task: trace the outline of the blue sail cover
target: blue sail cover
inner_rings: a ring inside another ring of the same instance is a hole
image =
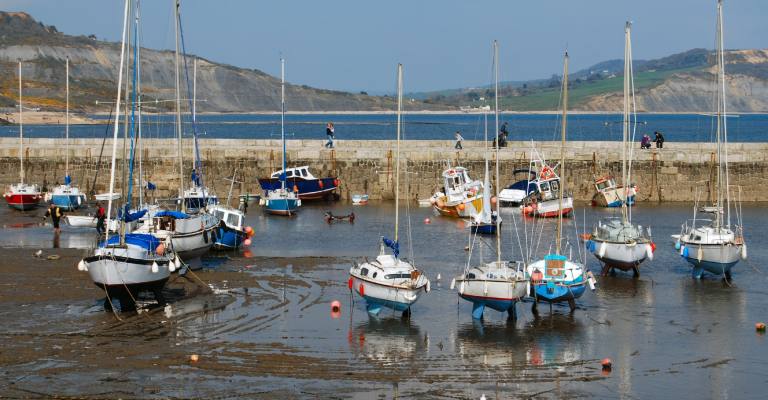
[[[121,219],[125,222],[131,222],[139,219],[143,217],[147,213],[147,209],[140,210],[132,213],[128,210],[128,205],[126,204],[124,209],[118,209],[118,219]]]
[[[382,237],[383,243],[388,247],[392,249],[394,257],[397,258],[399,257],[399,242],[395,241],[393,241],[385,237]]]
[[[64,178],[64,181],[65,185],[71,185],[72,180],[70,175],[66,175]]]
[[[166,216],[171,217],[175,219],[184,219],[189,218],[189,215],[185,213],[182,212],[165,210],[159,212],[154,215],[156,217],[164,217]]]
[[[151,182],[147,181],[146,190],[150,190],[151,191],[156,190],[156,185]]]
[[[125,243],[137,246],[149,251],[153,251],[160,245],[161,241],[153,235],[147,234],[130,233],[125,235]],[[120,239],[119,235],[114,235],[109,238],[107,242],[108,245],[115,245],[120,243]],[[105,242],[101,241],[98,247],[105,247]]]

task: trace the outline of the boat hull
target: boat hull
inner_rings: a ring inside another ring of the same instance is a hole
[[[286,183],[287,187],[296,187],[299,199],[304,200],[309,200],[332,199],[333,195],[337,188],[337,177],[329,177],[327,178],[308,179],[296,178],[287,178]],[[282,186],[279,178],[259,179],[259,183],[263,190],[266,192],[278,189]]]
[[[273,215],[290,216],[296,213],[298,209],[298,199],[267,199],[266,201],[265,208],[266,212]]]
[[[226,226],[219,226],[216,230],[216,240],[213,246],[214,249],[219,250],[234,250],[240,247],[247,236],[245,232]]]
[[[489,235],[493,235],[497,232],[497,227],[495,223],[472,223],[470,228],[472,233],[482,234]]]
[[[473,210],[482,210],[482,198],[478,196],[474,196],[456,204],[449,204],[445,202],[444,198],[439,198],[434,202],[433,207],[439,214],[447,217],[462,218],[471,218],[474,214]]]
[[[696,278],[700,278],[705,271],[714,275],[730,275],[732,269],[738,262],[741,258],[743,245],[731,244],[713,244],[709,245],[689,244],[683,243],[680,252],[682,257],[693,266],[692,274]],[[701,253],[698,252],[700,247]]]
[[[87,216],[65,215],[64,217],[69,225],[73,227],[84,227],[95,228],[98,222],[96,217]]]
[[[513,311],[517,301],[521,300],[526,295],[528,282],[526,281],[499,281],[475,279],[457,279],[455,284],[459,285],[459,296],[463,299],[473,303],[473,318],[478,319],[482,317],[483,308],[487,307],[500,312],[506,312]]]
[[[421,287],[409,289],[387,285],[384,285],[374,281],[362,279],[356,276],[352,275],[352,289],[367,301],[366,309],[371,313],[378,314],[380,308],[384,307],[402,312],[408,310],[418,299],[423,291]]]
[[[568,217],[572,215],[573,211],[573,198],[567,197],[563,199],[562,208],[561,210],[559,200],[550,200],[534,203],[526,206],[524,209],[526,215],[539,218],[557,218],[561,213],[563,217]]]
[[[9,207],[18,210],[24,211],[33,209],[39,206],[39,203],[42,198],[41,194],[6,194],[4,197]]]
[[[624,271],[632,270],[648,259],[648,255],[650,243],[639,243],[632,245],[621,243],[609,242],[592,239],[586,242],[587,249],[600,261],[610,267],[617,268]],[[601,247],[605,248],[602,251],[603,255],[601,256]]]
[[[75,210],[81,207],[85,202],[85,195],[76,195],[72,194],[68,195],[67,194],[61,195],[54,194],[51,198],[51,202],[65,211],[70,211]]]
[[[531,292],[536,302],[558,303],[576,300],[582,296],[586,290],[586,284],[583,280],[580,282],[571,282],[569,283],[553,282],[531,283]]]

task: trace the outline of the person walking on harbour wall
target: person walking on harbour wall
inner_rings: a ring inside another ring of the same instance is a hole
[[[462,142],[464,139],[460,133],[460,131],[456,131],[455,134],[455,138],[456,142],[455,145],[455,149],[461,150],[462,148],[463,150],[462,143]]]
[[[325,145],[325,147],[330,148],[334,148],[334,144],[335,128],[333,123],[332,122],[328,122],[326,126],[326,133],[328,141]]]

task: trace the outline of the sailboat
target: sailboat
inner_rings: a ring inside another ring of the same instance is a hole
[[[487,114],[484,113],[485,130],[484,131],[485,137],[484,141],[485,145],[485,163],[482,202],[482,210],[476,211],[473,206],[471,210],[475,211],[470,221],[470,228],[472,233],[489,234],[489,235],[496,234],[497,228],[501,223],[500,215],[497,210],[493,211],[491,205],[490,183],[488,159]],[[498,199],[498,192],[496,197]]]
[[[474,319],[481,319],[486,306],[501,312],[508,312],[510,318],[516,318],[516,302],[526,296],[529,285],[525,276],[524,263],[520,261],[515,262],[501,261],[501,253],[500,218],[495,218],[496,249],[497,257],[495,261],[488,263],[482,263],[478,266],[469,267],[469,263],[463,274],[454,279],[451,284],[452,290],[458,283],[458,293],[460,297],[473,303],[473,310],[472,315]],[[498,43],[493,41],[494,57],[495,99],[495,119],[496,131],[499,131],[498,86]],[[489,208],[483,210],[490,210],[488,169],[488,158],[486,153],[484,192],[484,201]],[[499,146],[496,146],[496,192],[497,198],[500,185],[499,160],[498,156]],[[498,202],[495,210],[498,215]]]
[[[4,198],[9,207],[19,210],[30,210],[37,207],[42,198],[40,190],[38,186],[34,184],[25,183],[23,133],[23,113],[22,90],[22,64],[19,60],[18,67],[19,95],[19,141],[20,183],[10,185],[4,194]]]
[[[565,187],[561,185],[558,195],[557,225],[555,239],[555,252],[546,255],[542,260],[535,261],[527,266],[527,275],[531,283],[531,294],[534,298],[532,312],[537,313],[537,303],[541,301],[551,303],[568,302],[572,313],[576,308],[575,300],[581,297],[584,293],[589,278],[590,286],[594,285],[592,274],[585,271],[584,266],[577,261],[573,261],[563,254],[562,243],[563,215],[562,211]],[[561,139],[560,173],[564,178],[565,164],[565,147],[567,123],[568,89],[568,55],[566,51],[564,58],[563,89]]]
[[[186,261],[204,254],[212,247],[215,241],[216,227],[220,224],[215,215],[205,213],[189,214],[184,201],[180,201],[180,210],[157,210],[138,227],[135,232],[151,234],[165,242],[170,242],[175,253]],[[175,52],[175,95],[176,115],[177,153],[179,168],[179,200],[183,199],[184,187],[183,139],[181,122],[180,61],[181,52],[180,45],[180,7],[179,0],[171,0],[174,2],[176,47]]]
[[[372,261],[367,260],[360,264],[356,263],[350,268],[348,286],[366,300],[366,307],[368,312],[373,315],[378,315],[383,307],[402,312],[404,317],[410,315],[410,307],[418,300],[422,293],[430,291],[430,283],[425,274],[407,261],[399,258],[399,194],[400,156],[400,143],[403,83],[403,64],[398,64],[397,74],[398,90],[396,163],[395,184],[395,220],[393,241],[383,236],[380,245],[379,255]],[[388,246],[391,250],[391,254],[387,254],[385,250]]]
[[[693,219],[684,223],[676,246],[679,250],[682,257],[692,265],[692,276],[698,280],[705,271],[715,275],[723,275],[727,280],[731,280],[731,270],[738,261],[747,257],[747,249],[743,235],[743,226],[740,220],[732,228],[731,219],[731,197],[728,166],[728,157],[727,114],[726,107],[724,46],[723,39],[723,19],[722,0],[717,1],[717,57],[716,121],[716,151],[718,163],[716,177],[716,196],[711,206],[700,208],[695,204]],[[713,215],[711,219],[698,218],[699,211]]]
[[[198,138],[196,121],[196,117],[197,57],[193,62],[193,83],[191,108],[193,135],[193,141],[195,156],[191,181],[192,183],[190,188],[184,191],[183,200],[189,213],[195,213],[205,209],[207,207],[218,203],[218,197],[212,191],[212,190],[203,184],[204,177],[198,143]]]
[[[639,277],[639,265],[647,259],[652,259],[656,247],[642,226],[633,224],[631,220],[632,213],[629,201],[620,201],[621,216],[617,218],[608,218],[600,221],[584,244],[604,265],[602,274],[606,275],[613,269],[619,269],[625,271],[632,270],[635,277]],[[631,174],[632,144],[634,140],[635,123],[634,114],[634,86],[632,64],[631,37],[631,22],[625,22],[624,85],[622,159],[622,188],[625,192],[620,196],[624,199],[629,199],[631,189],[627,184],[630,180]]]
[[[65,146],[66,150],[65,161],[65,169],[64,184],[55,187],[51,198],[51,202],[64,210],[69,211],[77,209],[84,205],[86,200],[85,194],[81,192],[78,187],[72,185],[72,179],[69,173],[69,83],[69,57],[66,60],[66,109]]]
[[[78,264],[79,270],[88,272],[95,285],[103,289],[107,296],[104,303],[105,309],[113,309],[113,299],[119,300],[122,312],[135,308],[135,301],[140,292],[148,291],[153,292],[158,303],[163,304],[164,302],[161,292],[171,273],[178,266],[179,260],[156,237],[146,234],[126,233],[125,224],[138,216],[124,212],[119,221],[119,234],[110,236],[109,230],[105,235],[105,239],[99,243],[93,254],[82,259]],[[128,27],[130,0],[125,0],[121,52],[118,76],[118,85],[115,110],[114,134],[112,142],[111,170],[109,192],[113,193],[115,188],[116,162],[122,87],[126,48],[126,35]],[[113,200],[109,197],[107,209],[107,226],[109,226],[113,207]],[[126,198],[125,210],[130,209],[132,182],[129,182],[129,194]],[[134,145],[134,137],[131,131],[131,149]]]
[[[265,208],[268,213],[276,215],[290,216],[296,213],[301,204],[301,202],[296,191],[288,188],[286,184],[287,175],[286,172],[286,151],[285,128],[285,64],[284,59],[281,59],[281,130],[282,152],[282,172],[279,178],[281,187],[266,191],[264,202]]]

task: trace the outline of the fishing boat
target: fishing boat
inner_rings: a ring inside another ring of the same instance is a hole
[[[279,176],[280,186],[265,191],[265,197],[262,199],[267,213],[275,215],[290,216],[294,215],[302,204],[297,192],[297,187],[292,189],[287,186],[286,150],[285,129],[285,64],[284,59],[281,59],[281,130],[282,152],[282,172]]]
[[[511,319],[516,318],[516,303],[527,295],[528,281],[525,277],[524,262],[502,261],[501,254],[500,217],[492,221],[495,225],[493,232],[496,236],[496,260],[489,263],[484,263],[481,258],[479,265],[470,267],[471,257],[471,251],[464,273],[454,279],[451,283],[451,290],[458,285],[458,294],[462,299],[472,302],[473,306],[472,317],[476,319],[482,319],[485,307],[502,312],[508,312]],[[495,119],[496,131],[499,131],[498,88],[498,43],[493,41],[495,88]],[[486,144],[484,192],[484,210],[487,214],[491,209],[489,189],[488,157]],[[496,189],[498,194],[500,178],[498,156],[499,146],[496,146]],[[474,233],[480,233],[480,229],[476,229]],[[495,211],[498,216],[498,204]],[[485,142],[487,143],[487,128]]]
[[[240,248],[242,244],[250,245],[249,237],[253,235],[253,228],[245,226],[245,215],[242,210],[229,206],[232,197],[232,193],[235,181],[236,182],[234,173],[230,181],[230,187],[226,204],[219,204],[208,207],[208,213],[216,216],[219,221],[219,225],[214,234],[215,240],[213,248],[219,250],[235,250]]]
[[[69,173],[69,82],[69,57],[66,60],[66,86],[65,141],[65,169],[64,184],[55,187],[51,197],[51,202],[66,211],[70,211],[78,209],[86,203],[86,195],[80,191],[78,187],[72,185],[72,179]]]
[[[501,223],[498,207],[493,211],[491,203],[498,198],[498,192],[496,198],[492,199],[490,191],[489,162],[487,130],[487,114],[484,113],[484,117],[485,127],[484,131],[485,135],[484,141],[485,147],[484,179],[482,188],[483,192],[482,197],[482,208],[473,214],[469,222],[471,233],[491,235],[496,234],[497,230]],[[474,206],[469,210],[474,212]],[[498,186],[498,178],[497,180],[497,188]]]
[[[30,210],[36,208],[39,204],[43,197],[38,186],[34,184],[25,183],[23,133],[23,113],[22,90],[22,65],[20,60],[18,64],[19,86],[19,142],[20,182],[9,186],[7,190],[4,194],[4,198],[9,207],[19,210]]]
[[[529,170],[535,171],[535,178],[529,181],[529,185],[532,189],[531,193],[523,200],[523,213],[531,217],[548,218],[557,218],[561,216],[567,217],[571,215],[573,211],[573,196],[569,193],[561,193],[561,179],[557,172],[558,166],[552,166],[546,162],[539,152],[535,148],[531,148],[531,157]],[[534,173],[530,175],[533,177]]]
[[[517,169],[513,171],[514,182],[500,192],[498,197],[501,207],[517,207],[523,204],[526,198],[530,196],[536,189],[535,185],[530,183],[536,179],[536,173],[527,168]]]
[[[354,263],[349,272],[350,276],[348,282],[349,289],[354,291],[366,301],[366,310],[373,315],[378,315],[383,307],[402,312],[404,317],[410,316],[410,307],[420,298],[423,292],[428,292],[430,288],[430,283],[425,274],[411,263],[399,258],[399,186],[400,164],[400,139],[403,89],[402,82],[402,64],[398,64],[398,84],[397,133],[395,187],[395,227],[393,240],[382,237],[379,253],[375,260],[359,263]],[[387,254],[385,250],[388,246],[391,250],[391,254]]]
[[[216,216],[206,213],[188,213],[186,201],[180,201],[180,210],[173,210],[154,208],[133,232],[150,234],[170,244],[177,255],[185,260],[195,258],[207,252],[213,245],[216,240],[216,229],[220,222]],[[180,37],[181,27],[179,0],[176,0],[175,29],[176,46],[175,51],[175,102],[176,114],[175,127],[177,138],[177,154],[179,169],[179,200],[184,198],[184,183],[183,140],[181,118],[181,70],[180,57],[186,58],[186,52],[179,46],[184,44]],[[188,88],[189,86],[189,77],[185,66],[184,70]],[[190,101],[190,109],[194,107],[194,101]],[[134,74],[134,79],[139,80],[138,74]]]
[[[715,175],[716,194],[711,205],[700,208],[695,203],[693,219],[682,224],[679,240],[676,244],[681,256],[692,265],[692,276],[699,280],[705,271],[714,275],[723,276],[727,280],[731,280],[731,271],[740,259],[747,259],[747,249],[744,238],[742,217],[739,212],[740,206],[732,204],[728,165],[728,143],[723,32],[723,11],[722,0],[717,1],[717,59],[716,66],[717,76],[715,114],[717,171]],[[736,213],[737,223],[732,225],[732,208]],[[699,212],[712,215],[709,219],[698,217]]]
[[[118,299],[122,311],[135,309],[135,302],[141,292],[149,291],[153,293],[158,303],[163,304],[164,300],[161,292],[171,273],[177,267],[178,259],[153,235],[125,233],[125,229],[120,229],[121,234],[115,235],[105,234],[104,240],[100,241],[93,254],[82,259],[78,264],[79,270],[88,272],[95,285],[103,289],[107,295],[104,304],[105,309],[113,309],[113,300]],[[116,100],[112,146],[111,171],[109,188],[110,192],[114,192],[120,112],[121,108],[121,94],[126,48],[126,34],[129,22],[129,8],[130,0],[126,0],[124,12],[121,53],[118,75],[118,86]],[[113,200],[109,199],[107,207],[107,225],[110,226],[110,217],[113,210]],[[125,209],[130,209],[132,183],[129,181]],[[125,213],[119,220],[120,224],[130,221],[135,216]],[[133,150],[134,140],[133,130],[130,134],[131,148]]]
[[[477,213],[482,208],[482,182],[471,179],[466,168],[459,166],[446,168],[442,173],[442,177],[444,182],[442,191],[438,191],[431,197],[430,201],[436,211],[438,211],[441,215],[449,217],[468,218]]]
[[[533,301],[532,311],[537,314],[537,303],[544,302],[551,304],[565,302],[569,304],[571,312],[575,312],[576,306],[575,301],[584,294],[587,284],[594,287],[594,278],[590,272],[586,271],[582,264],[564,255],[562,243],[564,213],[556,210],[557,224],[555,238],[555,252],[546,255],[541,259],[527,265],[526,270],[527,276],[530,280],[530,290]],[[567,123],[568,91],[568,55],[566,51],[564,58],[564,68],[562,90],[563,95],[562,106],[560,170],[562,174],[565,169],[565,150]],[[560,187],[555,201],[560,209],[564,207],[564,187]]]
[[[334,177],[320,178],[315,177],[308,166],[300,166],[277,171],[271,174],[270,178],[265,178],[259,179],[259,184],[264,191],[269,191],[277,189],[281,187],[280,176],[285,172],[286,182],[288,186],[293,188],[298,194],[299,199],[304,201],[309,200],[316,200],[320,199],[331,200],[337,197],[335,192],[340,182],[338,178]]]
[[[195,157],[191,177],[191,187],[183,192],[183,199],[187,212],[192,213],[203,211],[209,206],[218,204],[218,198],[209,187],[204,185],[204,172],[199,150],[196,117],[196,84],[197,58],[194,58],[193,65],[193,69],[191,111],[191,122],[193,133],[193,145]]]
[[[624,81],[623,125],[622,148],[622,185],[617,187],[614,179],[610,178],[610,183],[614,189],[611,195],[618,199],[610,203],[620,208],[621,216],[608,218],[601,220],[587,239],[585,243],[586,248],[595,255],[597,259],[603,263],[602,275],[606,275],[613,270],[633,271],[634,277],[639,277],[639,267],[646,259],[652,259],[655,249],[655,245],[650,238],[650,229],[647,234],[643,227],[632,223],[632,210],[630,206],[634,198],[633,186],[627,184],[631,178],[632,154],[636,125],[632,55],[631,46],[631,22],[626,22],[625,29]],[[604,192],[603,198],[613,199],[608,192]]]
[[[632,206],[635,202],[635,197],[637,193],[637,186],[631,183],[626,189],[624,185],[617,185],[615,178],[609,174],[605,176],[599,177],[594,180],[594,186],[596,191],[590,203],[594,206],[614,208],[624,205]]]

